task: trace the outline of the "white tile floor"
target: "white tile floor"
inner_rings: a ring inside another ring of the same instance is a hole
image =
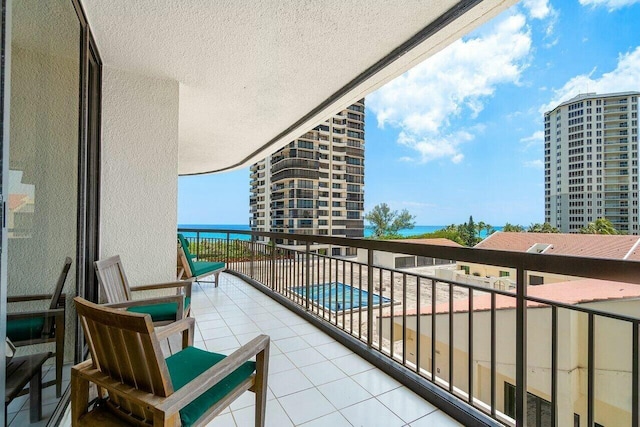
[[[268,383],[269,387],[266,414],[266,425],[276,427],[299,426],[312,427],[371,426],[461,426],[457,422],[295,314],[236,277],[222,273],[219,287],[215,288],[210,284],[193,287],[193,315],[196,320],[195,346],[227,355],[260,333],[271,336],[271,351]],[[208,425],[212,427],[246,427],[254,424],[253,393],[246,393]]]

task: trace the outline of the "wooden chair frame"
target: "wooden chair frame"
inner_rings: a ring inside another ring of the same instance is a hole
[[[173,387],[159,341],[181,332],[183,349],[192,345],[195,320],[191,318],[183,319],[159,330],[155,330],[149,315],[128,312],[94,304],[76,296],[75,301],[80,321],[86,337],[92,358],[73,367],[71,374],[72,400],[71,404],[72,426],[116,425],[124,420],[136,425],[171,426],[181,426],[179,411],[255,356],[256,360],[256,371],[203,414],[193,425],[204,425],[225,409],[233,401],[247,390],[254,392],[256,396],[255,426],[263,426],[266,406],[269,347],[269,337],[261,334],[175,392]],[[89,384],[97,385],[99,396],[108,397],[100,408],[89,409]]]
[[[117,255],[106,259],[96,261],[94,263],[99,284],[107,300],[107,306],[114,308],[123,308],[172,302],[177,303],[177,310],[175,320],[160,322],[156,322],[156,325],[163,325],[190,316],[190,306],[185,309],[185,297],[191,297],[192,285],[193,279],[189,279],[169,282],[130,287],[119,255]],[[167,296],[133,300],[132,296],[133,292],[156,290],[171,289],[176,288],[176,294]]]
[[[55,287],[53,294],[40,294],[34,295],[12,296],[7,298],[7,303],[21,303],[35,301],[50,300],[49,309],[11,313],[7,314],[7,324],[13,320],[32,318],[44,318],[45,320],[40,338],[18,341],[16,340],[12,343],[17,347],[45,343],[55,342],[55,359],[56,379],[42,384],[43,388],[56,384],[56,396],[60,398],[62,391],[62,370],[64,362],[65,317],[66,296],[62,292],[72,261],[71,257],[66,257],[64,265]]]
[[[183,275],[187,278],[195,279],[196,282],[209,283],[214,283],[216,288],[218,287],[220,274],[227,268],[225,267],[219,268],[197,276],[195,276],[191,268],[188,257],[194,258],[196,257],[187,251],[189,251],[188,246],[185,251],[185,248],[178,237],[177,244],[177,252],[179,277]],[[213,281],[208,281],[200,280],[201,277],[207,277],[214,274],[215,280]]]

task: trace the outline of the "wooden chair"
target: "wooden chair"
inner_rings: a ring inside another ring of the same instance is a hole
[[[212,275],[213,274],[215,278],[215,287],[217,287],[219,283],[219,276],[226,268],[225,262],[217,262],[197,261],[196,256],[191,254],[189,250],[189,243],[182,233],[178,233],[178,259],[185,277],[190,278],[194,278],[196,282],[212,283],[211,282],[200,280],[200,278]]]
[[[16,347],[55,342],[55,352],[49,355],[55,355],[56,363],[55,362],[56,375],[55,380],[44,383],[43,388],[56,384],[56,396],[60,398],[62,390],[62,370],[64,359],[65,319],[65,296],[62,292],[72,262],[72,258],[66,257],[62,271],[59,276],[53,294],[14,296],[6,298],[8,303],[28,302],[46,300],[50,300],[49,309],[7,313],[7,336]]]
[[[227,357],[192,347],[194,318],[183,319],[159,330],[155,330],[149,315],[128,312],[94,304],[76,296],[74,300],[92,358],[75,366],[71,373],[71,413],[73,426],[117,425],[125,421],[138,426],[178,426],[205,425],[248,389],[256,394],[255,426],[263,426],[265,417],[269,348],[269,336],[260,335]],[[166,359],[162,355],[159,340],[180,332],[182,333],[182,350]],[[98,387],[99,405],[89,410],[89,386],[91,382]],[[255,356],[256,362],[249,360]]]
[[[189,316],[190,308],[192,280],[185,280],[139,286],[131,288],[126,277],[120,257],[117,255],[106,259],[95,261],[95,267],[99,284],[106,297],[109,306],[115,308],[125,308],[129,311],[150,314],[154,323],[158,325],[164,325]],[[151,290],[171,289],[176,288],[176,295],[134,300],[132,296],[132,292]]]

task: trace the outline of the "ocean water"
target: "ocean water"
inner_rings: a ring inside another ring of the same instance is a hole
[[[220,229],[231,230],[250,231],[250,227],[248,225],[236,224],[179,224],[177,228],[184,229],[194,229],[205,230]],[[442,229],[446,226],[436,225],[417,225],[410,229],[404,229],[399,231],[400,235],[405,236],[422,235],[420,234],[431,233]],[[233,239],[250,240],[250,236],[241,234],[233,234],[229,237]],[[224,238],[227,235],[218,233],[206,233],[204,237]],[[373,229],[370,227],[366,227],[364,233],[365,238],[373,235]],[[185,237],[195,237],[196,233],[194,232],[185,232]],[[486,233],[484,230],[480,235],[480,237],[486,237]],[[503,227],[493,227],[497,230],[501,230]]]

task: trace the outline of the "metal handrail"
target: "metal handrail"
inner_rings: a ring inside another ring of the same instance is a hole
[[[597,318],[606,318],[632,325],[632,383],[631,416],[634,427],[640,423],[640,318],[527,295],[526,272],[533,271],[640,284],[640,262],[608,259],[502,251],[340,237],[237,230],[182,228],[181,232],[196,234],[197,254],[202,241],[208,241],[222,252],[229,269],[292,309],[300,310],[325,331],[424,397],[443,406],[445,411],[457,417],[462,423],[491,425],[498,422],[508,425],[525,426],[527,417],[527,314],[529,301],[551,308],[551,403],[552,425],[558,426],[558,310],[569,310],[587,315],[587,425],[595,425],[595,328]],[[468,294],[468,312],[473,314],[481,312],[473,307],[473,294],[479,292],[491,295],[490,316],[490,360],[491,388],[489,402],[481,402],[474,396],[473,351],[474,315],[466,316],[469,339],[467,356],[469,369],[467,394],[454,386],[453,289],[464,289]],[[512,268],[516,269],[516,291],[506,291],[374,265],[374,251],[388,252]],[[500,295],[515,299],[515,423],[496,409],[497,379],[497,313],[496,298]],[[407,360],[407,342],[406,338],[408,319],[406,293],[407,286],[416,286],[416,320],[422,315],[420,296],[423,289],[431,289],[431,348],[425,344],[423,350],[432,356],[430,366],[420,367],[421,336],[420,321],[416,321],[415,364]],[[309,299],[311,283],[332,283],[332,281],[351,282],[351,301],[355,289],[368,291],[366,308],[336,311],[326,308],[324,295],[321,302]],[[374,321],[383,318],[383,303],[373,306],[373,295],[378,282],[381,301],[384,294],[382,287],[383,275],[390,278],[390,297],[394,304],[395,278],[401,278],[403,283],[402,314],[391,308],[390,335],[390,349],[383,346],[382,323],[378,320],[376,341]],[[436,371],[437,320],[441,314],[449,318],[448,338],[449,372],[447,379],[440,377]],[[311,252],[318,244],[360,249],[367,251],[367,263]],[[394,353],[393,324],[396,317],[402,320],[402,357]],[[445,313],[436,312],[435,307],[440,285],[448,288],[449,310]],[[297,242],[300,249],[283,248],[265,242],[277,239]],[[230,244],[249,253],[236,259],[229,258]],[[306,287],[305,297],[294,291],[295,285]],[[245,235],[251,240],[230,240],[231,235]],[[223,238],[206,238],[206,234],[222,234]],[[462,397],[472,408],[466,407],[459,402]],[[226,242],[226,251],[221,250],[221,242]],[[339,265],[343,274],[339,278]],[[363,331],[363,319],[367,325]]]

